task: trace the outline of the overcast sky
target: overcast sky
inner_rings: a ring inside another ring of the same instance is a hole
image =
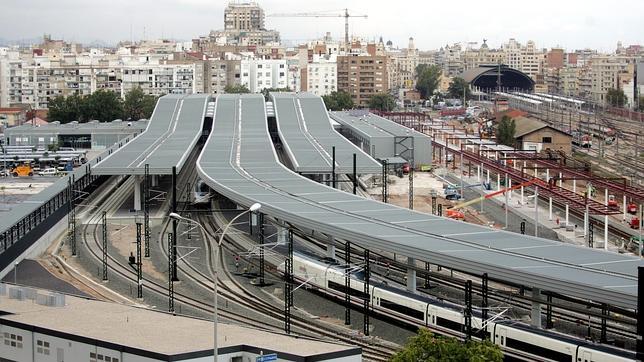
[[[588,47],[613,52],[619,39],[625,44],[644,44],[644,0],[548,0],[534,1],[510,0],[466,0],[454,1],[408,0],[389,1],[373,0],[329,0],[321,1],[299,0],[257,0],[267,14],[287,12],[313,12],[337,10],[348,7],[352,13],[369,15],[367,19],[358,18],[350,20],[350,33],[376,40],[381,36],[399,46],[405,47],[410,36],[415,38],[418,49],[434,49],[457,42],[481,42],[484,37],[493,48],[514,37],[523,43],[531,39],[540,47],[562,46],[569,50]],[[167,38],[187,40],[223,27],[223,9],[228,1],[221,0],[0,0],[0,39],[16,40],[36,38],[47,32],[55,38],[87,43],[97,41],[113,44],[121,40],[137,39],[146,38]],[[340,18],[275,18],[267,17],[266,28],[279,30],[283,40],[304,41],[322,36],[329,30],[336,39],[343,37],[344,21]]]

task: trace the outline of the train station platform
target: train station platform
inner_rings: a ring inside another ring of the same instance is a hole
[[[106,157],[92,169],[92,173],[98,175],[145,175],[145,165],[149,164],[149,175],[172,175],[172,167],[176,167],[177,173],[181,172],[186,160],[201,136],[207,111],[208,103],[212,101],[209,95],[177,95],[171,94],[160,98],[150,119],[146,130],[125,146]]]
[[[278,132],[286,153],[294,166],[294,170],[299,173],[316,174],[326,174],[334,172],[347,174],[353,172],[353,154],[356,154],[356,173],[360,174],[371,173],[379,173],[383,170],[381,164],[353,144],[333,129],[327,110],[321,98],[308,93],[271,93],[271,97],[274,107]],[[335,149],[335,169],[333,165],[333,149]]]
[[[256,95],[220,95],[216,106],[214,128],[197,163],[197,169],[201,178],[217,192],[241,205],[248,206],[256,202],[262,204],[262,212],[279,220],[355,243],[366,248],[396,253],[478,276],[486,273],[491,278],[529,287],[628,308],[635,308],[637,301],[637,271],[644,263],[639,258],[580,247],[526,235],[521,235],[426,214],[359,197],[316,183],[289,170],[279,162],[265,123],[266,109],[263,98]]]

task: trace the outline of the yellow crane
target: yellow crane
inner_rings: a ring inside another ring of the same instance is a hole
[[[349,10],[345,8],[342,13],[332,13],[318,12],[296,13],[283,13],[269,14],[268,17],[317,17],[315,18],[324,17],[345,17],[345,43],[348,48],[349,44],[349,18],[354,17],[367,18],[367,15],[353,15],[349,13]]]

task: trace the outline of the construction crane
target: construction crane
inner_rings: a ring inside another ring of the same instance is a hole
[[[349,14],[349,10],[345,8],[341,14],[335,13],[314,12],[308,13],[283,13],[269,14],[268,17],[317,17],[345,17],[345,43],[348,48],[349,44],[349,18],[354,17],[367,18],[367,15],[353,15]]]
[[[461,210],[466,207],[472,204],[484,201],[484,200],[492,198],[498,195],[506,192],[511,191],[524,187],[529,186],[535,183],[540,184],[540,185],[545,184],[543,181],[537,178],[509,187],[505,188],[499,190],[465,202],[460,203],[451,207],[447,210],[446,215],[448,218],[459,219],[464,219],[464,214]]]

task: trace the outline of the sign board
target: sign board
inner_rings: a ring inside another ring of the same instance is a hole
[[[266,362],[277,361],[277,354],[273,353],[274,354],[261,355],[256,357],[256,362]]]

